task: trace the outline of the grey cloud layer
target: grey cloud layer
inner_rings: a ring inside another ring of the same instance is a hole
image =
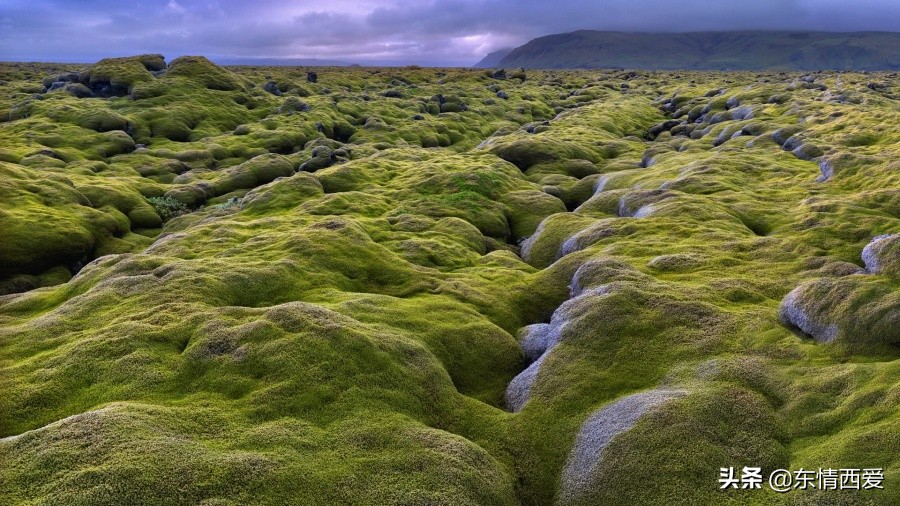
[[[890,0],[859,0],[851,3],[832,0],[761,0],[747,1],[681,0],[540,1],[489,0],[407,1],[396,0],[279,2],[270,0],[250,2],[230,0],[161,0],[137,2],[108,1],[75,2],[58,0],[24,1],[0,0],[0,59],[79,60],[88,61],[113,54],[161,52],[167,55],[200,54],[228,57],[288,57],[344,59],[350,61],[395,63],[466,64],[499,47],[521,44],[536,36],[585,28],[630,31],[681,31],[746,29],[895,30],[900,24],[900,3]]]

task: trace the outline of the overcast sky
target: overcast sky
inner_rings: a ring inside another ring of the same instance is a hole
[[[383,64],[470,65],[492,50],[519,45],[537,36],[582,29],[633,31],[685,31],[751,29],[803,29],[833,31],[879,30],[897,31],[900,26],[900,0],[445,0],[317,0],[313,1],[235,0],[0,0],[0,60],[19,60],[92,62],[102,57],[161,52],[169,59],[185,54],[201,54],[216,59],[279,57],[335,59],[353,63]]]

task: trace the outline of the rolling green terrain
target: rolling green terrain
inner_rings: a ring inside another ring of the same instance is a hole
[[[824,69],[861,71],[866,70],[900,70],[900,32],[860,32],[748,31],[661,33],[639,33],[580,30],[571,33],[555,34],[537,38],[511,51],[493,53],[475,66],[496,66],[554,69],[578,68],[589,69],[635,68],[665,70],[787,70],[808,71]]]
[[[0,505],[242,504],[567,505],[606,504],[899,504],[900,495],[900,82],[896,74],[739,72],[505,71],[405,68],[316,68],[217,67],[204,58],[147,55],[91,65],[1,64],[0,71],[0,302]],[[883,490],[719,490],[719,468],[791,469],[884,468]]]

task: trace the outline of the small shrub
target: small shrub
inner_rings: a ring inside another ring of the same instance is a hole
[[[189,213],[190,211],[186,206],[177,200],[171,197],[152,197],[147,199],[157,212],[164,223],[176,217]]]

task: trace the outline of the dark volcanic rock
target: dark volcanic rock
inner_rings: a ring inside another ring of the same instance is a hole
[[[88,98],[94,96],[94,94],[91,89],[84,85],[79,83],[67,83],[63,88],[63,90],[78,98]]]
[[[275,81],[269,81],[264,84],[263,89],[267,92],[276,96],[281,96],[282,94],[281,90],[278,87]]]

